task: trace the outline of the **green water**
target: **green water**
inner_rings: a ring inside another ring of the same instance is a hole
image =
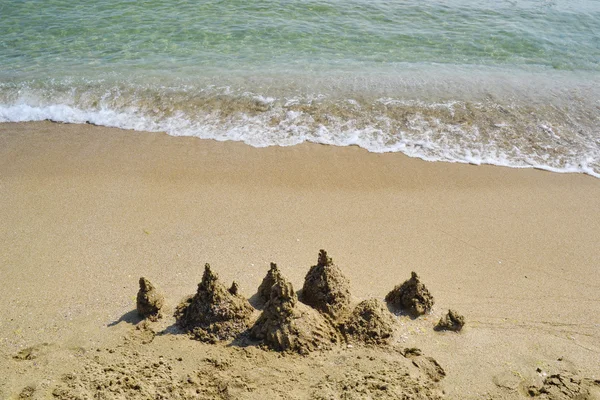
[[[55,74],[57,68],[93,69],[97,72],[133,68],[145,71],[199,73],[204,69],[252,69],[342,68],[375,67],[380,64],[429,63],[485,65],[529,66],[571,70],[600,70],[600,3],[595,1],[514,1],[316,1],[109,1],[5,0],[0,7],[0,63],[4,74]]]
[[[357,144],[372,151],[396,151],[431,160],[502,164],[520,167],[535,166],[559,171],[600,172],[600,2],[589,0],[485,1],[481,0],[393,1],[366,0],[328,1],[123,1],[4,0],[0,4],[0,122],[51,119],[70,122],[90,122],[133,129],[165,131],[173,135],[187,135],[224,140],[241,140],[255,146],[296,144],[306,140],[337,145]]]

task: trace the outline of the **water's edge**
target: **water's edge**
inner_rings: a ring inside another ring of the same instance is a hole
[[[16,114],[13,109],[0,106],[0,123],[14,123],[47,121],[55,123],[76,124],[86,124],[128,130],[152,132],[160,132],[175,137],[187,136],[207,140],[242,142],[249,146],[258,148],[273,146],[294,146],[305,142],[343,147],[354,145],[374,153],[401,153],[412,158],[416,158],[430,162],[444,162],[477,165],[493,165],[514,168],[533,168],[558,173],[581,173],[600,178],[600,171],[594,168],[597,164],[597,158],[588,157],[589,163],[569,164],[560,167],[544,164],[527,157],[521,159],[513,160],[498,152],[487,154],[467,149],[457,149],[459,152],[449,152],[423,140],[412,140],[408,138],[402,138],[390,146],[383,146],[376,138],[374,142],[359,138],[357,134],[347,136],[345,142],[335,135],[321,136],[308,135],[302,138],[285,139],[284,134],[279,142],[268,142],[250,137],[245,138],[234,134],[235,129],[229,134],[203,131],[203,134],[184,132],[166,128],[165,124],[148,122],[143,116],[134,117],[122,113],[106,110],[92,112],[61,105],[45,107],[26,107]],[[6,114],[11,114],[12,118],[7,118]]]

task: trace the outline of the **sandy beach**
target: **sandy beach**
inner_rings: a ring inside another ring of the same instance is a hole
[[[37,122],[0,125],[0,398],[71,399],[105,398],[292,398],[388,398],[383,393],[409,377],[407,398],[493,399],[525,399],[527,387],[553,375],[569,377],[574,394],[578,389],[590,399],[600,398],[600,180],[583,174],[559,174],[539,170],[427,162],[397,153],[375,154],[356,147],[339,147],[305,144],[289,147],[254,148],[237,142],[220,142],[92,126]],[[370,298],[382,298],[416,271],[436,299],[432,313],[417,319],[396,315],[397,331],[388,348],[346,346],[305,356],[285,355],[259,348],[200,343],[174,330],[173,311],[182,298],[195,292],[207,262],[227,286],[235,279],[243,296],[252,297],[273,261],[296,288],[301,288],[307,269],[317,261],[318,250],[325,248],[350,281],[353,303]],[[139,277],[147,277],[161,289],[167,302],[164,318],[141,330],[134,310]],[[445,369],[445,377],[437,380],[401,353],[415,346]],[[464,315],[467,322],[463,332],[436,332],[432,328],[450,307]],[[143,389],[136,397],[122,385],[114,392],[103,386],[117,369],[127,370]],[[171,396],[159,391],[171,386]],[[386,384],[363,384],[370,379]],[[551,391],[539,398],[555,398]]]

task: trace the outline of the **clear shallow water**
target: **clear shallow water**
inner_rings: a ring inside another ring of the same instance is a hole
[[[59,121],[96,124],[226,140],[240,140],[254,146],[291,145],[307,141],[339,145],[358,145],[374,152],[395,151],[430,160],[497,164],[518,167],[536,167],[565,172],[584,172],[600,178],[600,2],[592,0],[514,1],[451,0],[387,2],[375,0],[318,1],[160,1],[84,0],[74,3],[61,0],[6,0],[0,3],[0,122],[50,119]]]

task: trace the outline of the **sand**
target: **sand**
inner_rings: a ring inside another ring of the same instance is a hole
[[[373,154],[355,147],[339,148],[309,144],[285,148],[254,149],[241,143],[226,143],[98,127],[43,122],[0,125],[0,398],[148,398],[399,398],[523,398],[530,395],[547,398],[570,391],[586,398],[598,398],[600,347],[600,180],[585,175],[552,173],[536,170],[426,162],[397,154]],[[178,331],[172,313],[181,300],[195,291],[208,261],[224,283],[237,282],[239,294],[252,300],[272,261],[297,289],[323,247],[349,279],[353,306],[372,297],[381,300],[415,270],[436,300],[431,313],[415,318],[395,314],[395,334],[385,347],[341,344],[331,350],[284,356],[260,347],[201,343]],[[141,323],[136,308],[136,295],[141,275],[159,287],[165,299],[161,320]],[[432,329],[448,309],[457,310],[468,321],[460,333]],[[419,358],[405,357],[404,348],[420,348]],[[446,375],[439,375],[431,357]]]
[[[160,292],[160,290],[153,285],[150,281],[143,277],[139,278],[139,289],[136,298],[136,309],[140,318],[147,319],[154,321],[162,317],[161,310],[164,305],[164,297]]]
[[[417,274],[413,271],[410,278],[405,281],[400,285],[396,286],[384,297],[389,306],[400,312],[403,312],[415,318],[425,314],[431,313],[434,303],[434,298],[424,284],[420,280]]]
[[[305,277],[301,295],[301,301],[322,313],[327,315],[332,318],[336,318],[346,311],[351,301],[351,297],[348,280],[340,268],[334,264],[331,258],[327,254],[325,250],[321,249],[319,253],[317,264],[310,267]]]

